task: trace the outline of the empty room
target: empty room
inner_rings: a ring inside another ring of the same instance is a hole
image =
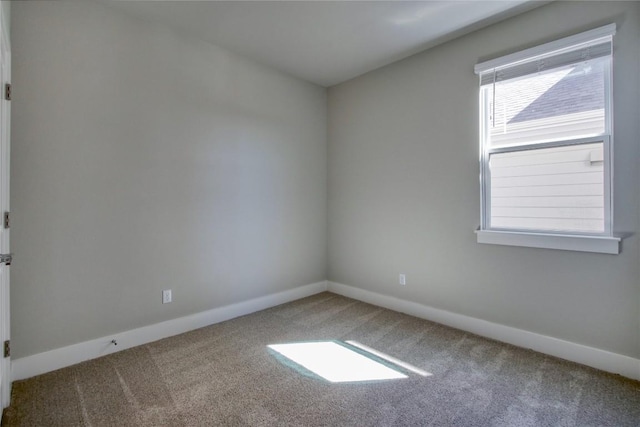
[[[0,398],[5,426],[640,426],[640,1],[179,1],[45,0],[0,2],[0,211],[4,217],[0,229]]]

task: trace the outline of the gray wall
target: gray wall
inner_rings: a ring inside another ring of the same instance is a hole
[[[126,17],[98,3],[14,2],[12,13],[13,87],[12,184],[12,314],[13,354],[16,358],[323,280],[326,266],[326,90],[282,74],[214,46],[178,35],[168,29]],[[172,288],[174,303],[161,305],[161,289]]]
[[[639,185],[640,181],[639,148],[640,2],[555,2],[331,88],[328,95],[329,181],[329,280],[522,329],[635,357],[640,357]],[[477,244],[473,230],[479,225],[478,108],[478,80],[472,69],[476,63],[612,22],[619,24],[614,44],[615,190],[615,230],[636,234],[624,240],[623,252],[618,256],[563,251]],[[407,286],[398,286],[399,272],[407,273]]]

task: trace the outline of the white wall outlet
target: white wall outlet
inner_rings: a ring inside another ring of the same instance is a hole
[[[405,274],[401,273],[399,275],[399,284],[402,285],[406,285],[406,278]]]
[[[162,303],[164,304],[172,302],[172,293],[171,289],[167,289],[169,290],[163,290],[162,295]]]

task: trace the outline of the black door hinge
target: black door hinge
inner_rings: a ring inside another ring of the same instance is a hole
[[[10,357],[10,341],[8,340],[6,341],[4,341],[4,356],[5,358]]]
[[[6,229],[10,228],[10,213],[8,212],[4,212],[3,223],[4,228]]]
[[[5,86],[5,99],[8,101],[12,100],[11,99],[11,85],[10,83],[6,83]]]

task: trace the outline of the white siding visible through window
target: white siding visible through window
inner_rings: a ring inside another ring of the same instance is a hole
[[[603,147],[603,143],[585,144],[499,153],[492,154],[490,160],[491,182],[490,193],[491,200],[490,227],[496,229],[551,230],[574,232],[603,233],[605,225]]]

